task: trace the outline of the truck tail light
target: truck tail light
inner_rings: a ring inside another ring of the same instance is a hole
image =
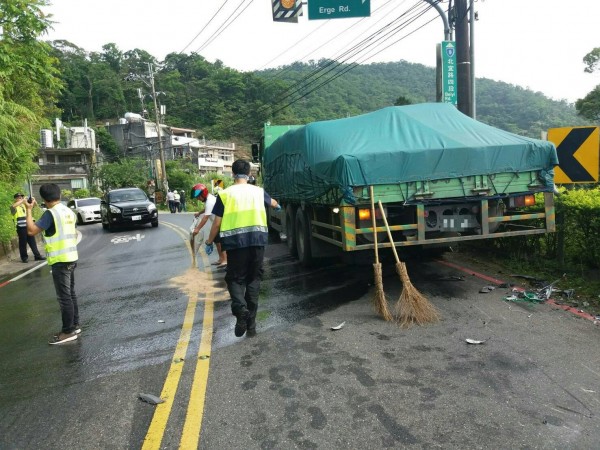
[[[519,196],[510,198],[509,205],[511,207],[516,207],[533,206],[535,203],[535,196],[531,194],[529,195]]]
[[[371,218],[371,213],[370,209],[359,209],[358,212],[358,216],[359,220],[370,220]]]

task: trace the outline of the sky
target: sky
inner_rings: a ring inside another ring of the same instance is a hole
[[[55,23],[44,39],[53,40],[64,39],[88,51],[101,51],[103,44],[114,43],[122,52],[137,48],[145,50],[160,60],[172,52],[198,53],[211,62],[219,60],[229,67],[242,71],[249,71],[281,66],[296,61],[318,60],[322,58],[337,59],[361,63],[404,61],[435,67],[436,44],[445,39],[442,18],[433,9],[400,30],[388,41],[353,55],[348,50],[407,11],[419,11],[429,5],[423,0],[371,0],[371,17],[322,20],[308,20],[307,5],[297,23],[277,23],[272,21],[271,0],[103,0],[50,0],[54,3],[43,9]],[[477,0],[473,3],[479,19],[474,23],[474,69],[476,78],[486,78],[504,82],[541,92],[551,98],[572,103],[584,96],[600,84],[600,72],[589,74],[584,72],[583,57],[600,44],[600,0]],[[354,4],[362,0],[339,0],[339,4]],[[318,2],[334,3],[338,0],[307,0]],[[441,4],[444,11],[448,4],[446,0]]]

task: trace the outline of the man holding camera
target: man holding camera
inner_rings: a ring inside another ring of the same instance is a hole
[[[19,250],[22,263],[28,263],[28,259],[27,244],[30,247],[34,255],[35,260],[39,261],[47,259],[41,255],[37,247],[37,244],[34,236],[30,236],[27,234],[26,213],[26,209],[25,204],[26,200],[24,194],[20,193],[16,193],[14,196],[14,202],[11,206],[11,213],[16,226],[16,230],[19,242]]]
[[[75,288],[75,271],[78,259],[76,223],[77,219],[73,211],[60,202],[61,193],[59,185],[54,184],[45,184],[40,187],[40,194],[48,209],[37,222],[33,221],[31,211],[36,202],[34,198],[32,203],[26,203],[26,218],[27,232],[31,236],[44,232],[43,236],[48,263],[51,267],[53,280],[62,316],[62,330],[48,343],[54,345],[60,345],[77,339],[81,329],[79,325],[79,314],[78,303]]]

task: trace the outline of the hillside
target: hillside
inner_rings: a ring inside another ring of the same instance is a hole
[[[62,122],[77,125],[85,119],[101,127],[107,122],[115,122],[127,112],[146,113],[146,117],[154,118],[152,97],[148,88],[147,73],[149,64],[159,68],[154,74],[159,103],[166,106],[165,124],[195,129],[199,135],[211,139],[232,140],[242,147],[259,140],[263,123],[298,123],[339,118],[369,112],[395,104],[430,102],[435,101],[435,69],[405,61],[364,65],[342,65],[330,60],[295,64],[275,69],[243,73],[227,67],[220,62],[210,63],[200,55],[171,53],[161,62],[145,51],[138,49],[122,52],[113,44],[106,44],[100,53],[88,52],[67,41],[53,41],[53,54],[59,62],[59,75],[65,88],[60,94],[57,107],[62,111]],[[577,117],[573,105],[552,100],[539,93],[505,83],[482,79],[477,79],[477,119],[508,131],[539,138],[540,132],[550,127],[582,125],[587,123]]]
[[[395,104],[398,98],[403,97],[412,103],[429,102],[435,101],[435,69],[422,65],[402,61],[394,63],[376,63],[356,67],[290,106],[293,115],[302,122],[344,117],[371,111]],[[478,120],[505,130],[531,137],[539,138],[541,132],[553,127],[585,125],[590,123],[578,116],[573,105],[565,102],[552,100],[541,93],[503,82],[478,78],[476,86],[476,111]],[[261,78],[277,80],[300,87],[309,86],[299,90],[295,98],[310,90],[312,81],[327,70],[325,60],[317,64],[297,64],[276,70],[269,70],[255,73]],[[317,84],[333,76],[329,73],[313,84]],[[315,74],[312,78],[308,78],[311,73]]]

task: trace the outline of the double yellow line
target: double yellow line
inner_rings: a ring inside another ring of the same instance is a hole
[[[213,289],[208,289],[203,300],[204,304],[201,339],[196,360],[196,364],[183,431],[180,441],[180,449],[197,449],[199,443],[210,362],[213,329],[214,293]],[[153,417],[142,446],[143,450],[160,449],[161,445],[185,363],[185,358],[190,340],[196,309],[199,299],[200,291],[192,286],[188,291],[188,302],[180,335],[166,379],[160,396],[165,402],[157,405]],[[189,243],[188,235],[182,228],[163,222],[162,224],[172,229],[188,243],[187,247],[193,262],[196,262]],[[212,280],[212,273],[210,263],[206,254],[201,255],[207,277]],[[191,270],[197,271],[195,264]]]

